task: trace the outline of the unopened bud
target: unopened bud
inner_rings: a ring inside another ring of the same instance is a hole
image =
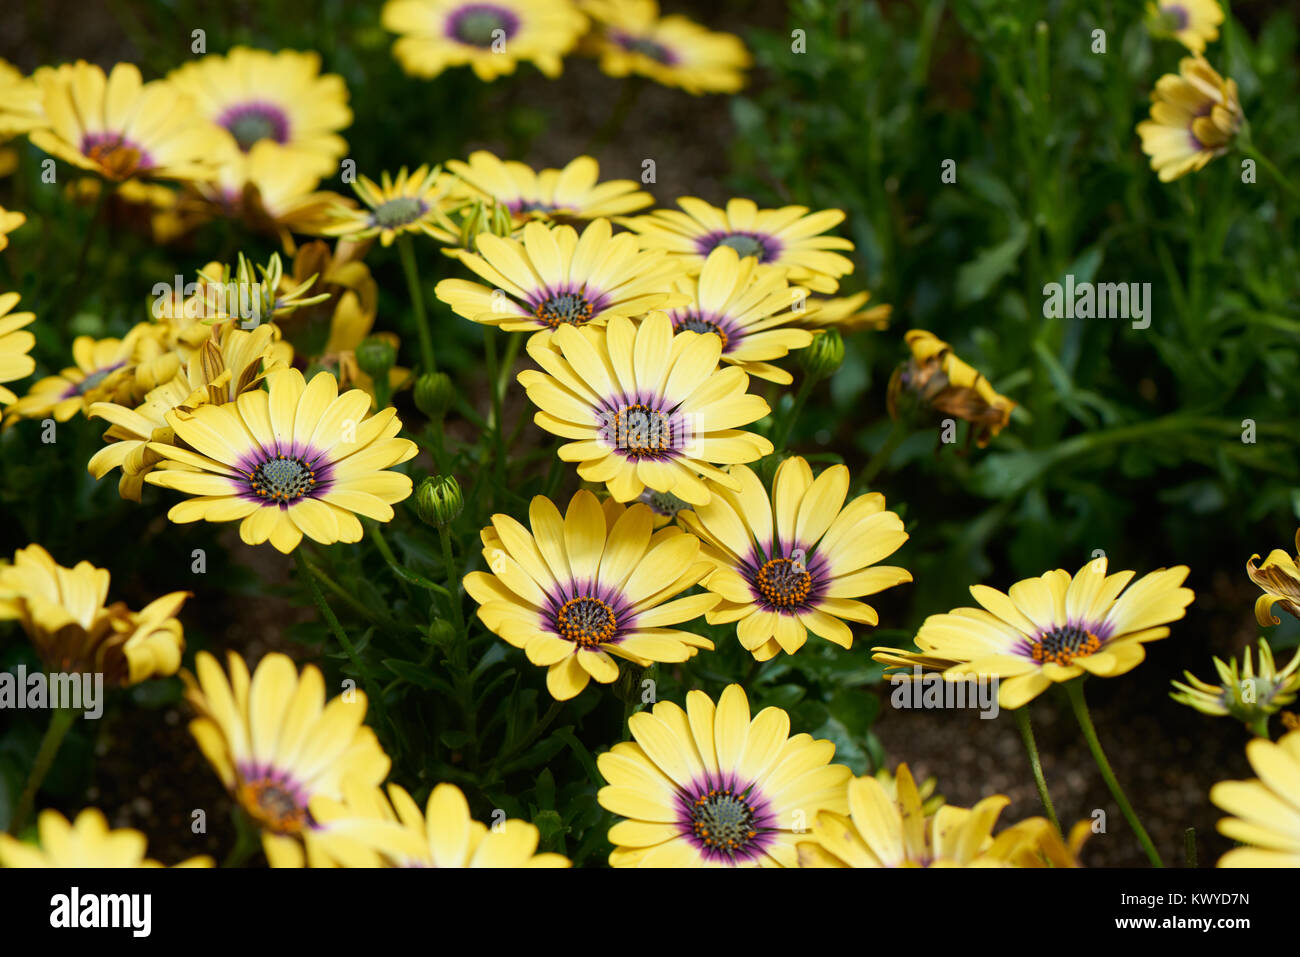
[[[455,388],[449,376],[442,372],[429,372],[419,376],[414,389],[414,398],[417,408],[431,420],[440,421],[455,401]]]
[[[397,358],[396,349],[391,342],[383,338],[372,336],[362,341],[354,351],[358,367],[373,379],[379,380],[386,377],[389,370],[395,363]]]
[[[810,345],[798,353],[801,364],[807,374],[814,379],[828,378],[839,368],[843,361],[845,353],[843,340],[838,330],[831,328],[814,337]]]
[[[452,476],[434,476],[425,479],[416,490],[415,497],[416,512],[422,521],[435,527],[443,528],[451,524],[463,509],[463,496],[458,481]]]

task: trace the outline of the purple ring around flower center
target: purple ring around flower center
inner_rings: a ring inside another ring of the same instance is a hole
[[[271,451],[258,447],[255,453],[241,457],[234,466],[240,473],[240,478],[232,480],[239,496],[265,506],[277,506],[285,510],[303,498],[318,498],[332,487],[333,461],[323,452],[311,447],[293,443],[285,449],[277,446]]]
[[[635,625],[636,617],[626,596],[621,590],[603,585],[597,581],[567,581],[559,584],[556,590],[548,591],[546,604],[541,610],[543,628],[564,640],[572,641],[581,647],[595,649],[602,645],[618,644]]]
[[[729,316],[714,313],[706,314],[697,309],[675,309],[668,312],[675,331],[693,331],[699,333],[713,333],[722,339],[722,354],[725,355],[735,350],[746,336],[746,329]]]
[[[753,231],[729,230],[715,230],[699,237],[695,241],[698,254],[706,257],[718,246],[727,246],[735,250],[742,259],[753,255],[761,263],[773,262],[779,258],[784,249],[784,244],[776,237],[771,234]]]
[[[628,52],[640,54],[660,64],[667,66],[675,66],[682,60],[676,51],[650,37],[619,30],[613,30],[608,34],[611,40]]]
[[[666,461],[679,457],[696,436],[692,416],[680,411],[661,395],[640,391],[635,396],[621,395],[605,399],[601,408],[594,410],[597,426],[597,438],[614,451],[629,461],[652,460]]]
[[[277,105],[268,101],[254,100],[233,105],[225,109],[216,119],[216,123],[229,131],[242,151],[248,152],[256,142],[266,139],[281,144],[288,142],[289,138],[290,121],[285,111]]]
[[[123,176],[139,170],[147,170],[153,168],[155,164],[148,151],[119,132],[102,131],[84,134],[79,145],[80,152],[101,165]]]
[[[494,44],[506,42],[518,32],[521,22],[515,10],[497,4],[476,2],[462,5],[447,16],[445,23],[445,35],[456,42],[484,49],[495,49]]]
[[[676,792],[676,823],[682,834],[705,860],[734,865],[758,859],[774,843],[779,824],[770,802],[763,795],[755,783],[740,781],[729,771],[715,781],[708,777]]]
[[[813,546],[803,546],[796,542],[787,547],[773,541],[762,551],[755,545],[738,571],[749,585],[754,603],[761,609],[791,616],[815,606],[821,598],[830,580],[829,563]]]

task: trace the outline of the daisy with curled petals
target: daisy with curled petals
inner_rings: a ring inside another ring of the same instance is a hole
[[[35,320],[34,312],[12,312],[20,300],[19,293],[0,293],[0,407],[16,401],[17,397],[13,392],[4,387],[3,383],[20,380],[31,374],[35,368],[35,362],[28,354],[35,343],[35,336],[24,328]]]
[[[342,802],[321,795],[312,800],[310,810],[318,825],[316,840],[308,847],[331,864],[349,864],[368,852],[374,855],[374,866],[460,868],[570,868],[571,862],[561,854],[536,852],[541,834],[533,823],[511,818],[490,828],[471,818],[469,805],[459,787],[449,783],[437,784],[431,793],[424,813],[404,788],[390,782],[386,796],[380,788],[345,780]]]
[[[7,211],[0,205],[0,251],[6,249],[9,243],[8,235],[23,225],[26,221],[26,217],[23,213],[15,211]]]
[[[322,235],[342,237],[350,241],[357,241],[379,237],[382,246],[389,246],[399,235],[418,232],[444,238],[456,229],[440,206],[448,190],[450,181],[439,168],[422,165],[410,173],[403,167],[395,178],[383,171],[379,185],[365,176],[359,176],[353,184],[353,189],[368,209],[357,210],[339,203],[335,208],[334,221],[319,230]]]
[[[1127,673],[1145,659],[1144,643],[1168,636],[1166,624],[1184,617],[1186,607],[1194,600],[1194,592],[1181,585],[1190,571],[1187,566],[1157,569],[1128,587],[1135,573],[1129,570],[1107,575],[1107,560],[1103,555],[1087,564],[1074,576],[1062,568],[1016,583],[1006,594],[984,585],[971,585],[970,592],[981,608],[964,607],[926,618],[915,640],[920,652],[876,647],[875,660],[894,666],[943,670],[945,679],[960,679],[969,675],[1000,678],[999,705],[1009,710],[1023,706],[1056,682],[1067,682],[1086,674],[1109,678]]]
[[[692,274],[700,272],[709,253],[719,245],[732,247],[741,257],[755,256],[760,264],[787,267],[789,280],[823,294],[836,291],[839,278],[854,271],[853,261],[833,250],[853,250],[853,244],[845,238],[822,235],[845,219],[843,210],[833,209],[812,213],[804,206],[789,206],[772,210],[761,210],[750,199],[732,198],[723,210],[691,196],[678,199],[679,210],[660,209],[639,217],[618,220],[639,235],[645,248],[663,249],[680,258]]]
[[[366,785],[377,786],[387,774],[391,763],[371,729],[363,724],[367,709],[367,698],[360,690],[346,692],[326,703],[324,678],[314,665],[306,665],[300,673],[289,657],[276,652],[263,657],[251,678],[245,662],[232,651],[229,655],[229,679],[211,654],[199,652],[194,675],[182,671],[187,700],[198,713],[188,726],[198,745],[239,806],[259,825],[268,862],[274,867],[295,867],[304,864],[304,843],[310,846],[316,828],[308,804],[318,795],[340,799],[343,781],[354,778]]]
[[[165,866],[145,857],[147,841],[143,833],[130,828],[111,830],[103,813],[95,808],[85,808],[72,823],[55,810],[43,810],[37,819],[37,845],[24,843],[7,834],[0,834],[0,868],[156,868]],[[215,862],[208,856],[197,856],[180,863],[176,867],[213,867]]]
[[[135,65],[119,62],[106,77],[101,68],[81,60],[55,68],[43,67],[34,74],[49,128],[33,130],[28,136],[33,145],[62,160],[116,182],[134,178],[197,180],[210,178],[214,171],[208,157],[221,142],[221,133],[197,114],[192,100],[163,79],[145,83]]]
[[[178,90],[188,95],[201,116],[228,132],[235,146],[246,154],[259,142],[267,141],[283,146],[282,161],[289,165],[309,167],[322,177],[331,174],[347,150],[347,142],[336,133],[352,122],[346,86],[341,76],[322,73],[319,53],[282,50],[274,52],[237,46],[224,55],[213,53],[173,70],[166,79]]]
[[[84,561],[71,568],[59,566],[45,549],[36,543],[16,552],[12,563],[0,563],[0,620],[17,620],[45,665],[53,671],[102,673],[108,686],[118,687],[132,686],[152,677],[173,675],[179,667],[184,643],[182,625],[175,617],[190,593],[177,591],[155,600],[139,612],[133,612],[122,602],[105,605],[110,582],[109,572]]]
[[[738,92],[745,84],[744,71],[752,62],[742,41],[732,34],[710,31],[680,14],[660,18],[656,0],[584,0],[582,7],[603,27],[595,36],[595,45],[600,57],[600,69],[610,76],[621,77],[631,74],[646,76],[660,84],[680,88],[692,94]]]
[[[392,48],[394,57],[408,74],[431,79],[448,68],[469,65],[479,79],[485,83],[514,72],[519,62],[532,62],[544,75],[553,78],[562,73],[562,57],[571,50],[588,24],[586,19],[569,0],[389,0],[382,9],[381,20],[384,29],[401,35]]]
[[[1281,624],[1272,609],[1277,605],[1294,617],[1300,618],[1300,557],[1294,558],[1282,549],[1273,549],[1259,566],[1254,565],[1260,556],[1254,553],[1246,564],[1246,571],[1251,580],[1264,591],[1255,604],[1255,612],[1258,623],[1265,627]],[[1297,556],[1300,556],[1300,528],[1295,537]]]
[[[719,246],[709,254],[699,277],[683,276],[676,281],[676,289],[690,298],[688,305],[666,310],[675,329],[717,334],[722,340],[722,362],[740,367],[753,376],[781,384],[790,384],[793,380],[791,373],[769,362],[812,343],[812,333],[790,325],[798,318],[791,308],[806,296],[806,291],[786,285],[785,270],[760,267],[754,257],[740,258],[733,248]]]
[[[711,502],[683,515],[683,523],[706,544],[706,555],[716,566],[704,585],[723,600],[705,616],[710,624],[736,623],[739,642],[761,662],[783,651],[792,655],[804,645],[809,631],[846,649],[852,646],[853,632],[845,620],[875,626],[879,617],[873,608],[857,599],[912,580],[908,570],[891,566],[870,567],[895,551],[909,538],[898,515],[885,510],[885,498],[877,492],[862,495],[845,505],[850,473],[844,465],[831,466],[815,479],[806,460],[796,456],[783,461],[776,471],[771,499],[754,471],[740,465],[729,470],[735,489],[720,489]]]
[[[1150,158],[1151,168],[1157,172],[1159,181],[1169,182],[1201,169],[1213,159],[1226,153],[1244,122],[1236,80],[1222,77],[1203,57],[1195,56],[1181,59],[1178,74],[1165,74],[1159,78],[1151,95],[1150,118],[1137,124],[1136,130],[1141,140],[1142,149]]]
[[[1246,745],[1246,755],[1258,778],[1246,781],[1222,781],[1210,788],[1210,801],[1234,817],[1222,818],[1216,826],[1220,833],[1241,845],[1227,852],[1218,862],[1217,867],[1276,868],[1300,868],[1300,731],[1290,731],[1276,742],[1257,737]]]
[[[717,601],[706,593],[668,600],[697,583],[710,566],[699,559],[699,540],[674,526],[654,531],[650,508],[607,501],[603,507],[591,491],[576,492],[563,518],[551,500],[539,495],[532,500],[529,513],[530,530],[506,514],[493,515],[493,524],[482,530],[483,553],[492,573],[472,572],[464,580],[466,590],[479,604],[478,616],[490,630],[524,652],[533,664],[548,667],[547,688],[556,700],[568,700],[582,691],[591,679],[609,685],[619,674],[613,655],[647,668],[653,662],[681,662],[714,645],[705,638],[669,627],[694,620]]]
[[[601,806],[626,819],[612,826],[608,836],[614,847],[609,859],[612,866],[670,867],[797,866],[796,841],[822,810],[847,812],[845,787],[853,772],[841,765],[833,765],[834,744],[803,733],[791,737],[788,713],[770,706],[752,718],[744,689],[735,684],[726,687],[716,705],[702,690],[688,692],[685,711],[673,702],[661,701],[649,712],[639,712],[628,719],[633,741],[619,743],[596,760],[607,785],[596,794]]]
[[[520,223],[533,218],[586,220],[627,214],[654,204],[654,198],[641,190],[634,180],[611,180],[600,184],[598,162],[590,156],[579,156],[562,169],[544,169],[538,172],[520,162],[502,160],[488,151],[475,151],[466,161],[449,160],[446,167],[472,190],[476,198],[487,198],[504,205]]]
[[[127,401],[132,391],[134,366],[141,337],[148,332],[149,323],[142,323],[121,339],[111,338],[97,340],[89,336],[76,337],[72,346],[72,354],[75,364],[54,375],[39,380],[31,386],[26,395],[12,403],[7,410],[6,427],[18,419],[38,419],[48,417],[64,423],[96,401]]]
[[[355,514],[387,522],[394,517],[391,505],[411,495],[411,478],[390,468],[415,456],[415,443],[395,437],[402,426],[391,407],[369,417],[371,397],[359,388],[338,395],[336,378],[324,371],[307,383],[296,369],[276,370],[267,377],[268,390],[247,391],[230,404],[202,405],[186,418],[171,411],[166,419],[176,433],[177,445],[150,442],[148,448],[162,456],[158,469],[147,474],[146,481],[193,496],[172,507],[167,516],[175,523],[241,521],[240,536],[246,544],[270,543],[286,555],[299,545],[304,534],[322,544],[359,541],[363,530]]]
[[[571,225],[549,226],[535,221],[524,225],[521,240],[484,233],[477,237],[478,254],[460,251],[461,262],[491,285],[456,279],[443,280],[436,285],[436,296],[463,317],[510,331],[554,329],[562,325],[602,324],[614,316],[636,317],[670,303],[684,302],[685,297],[667,292],[680,268],[661,251],[642,252],[635,236],[625,233],[613,236],[609,220],[601,218],[589,223],[580,235]]]
[[[774,451],[770,440],[739,428],[764,417],[770,410],[763,398],[747,393],[748,376],[736,366],[718,368],[722,340],[717,336],[686,331],[674,334],[666,314],[654,312],[638,325],[623,316],[610,319],[607,327],[561,328],[531,336],[526,349],[544,371],[525,370],[517,378],[539,411],[533,420],[546,431],[573,440],[558,449],[560,459],[578,463],[577,474],[586,481],[605,484],[616,501],[630,502],[647,490],[670,493],[692,505],[706,504],[712,495],[703,478],[733,489],[738,481],[717,465],[754,461]]]

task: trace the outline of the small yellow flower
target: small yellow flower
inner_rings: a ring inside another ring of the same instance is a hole
[[[590,156],[579,156],[562,169],[544,169],[538,172],[518,161],[503,161],[489,151],[476,151],[470,155],[467,162],[452,160],[447,163],[447,169],[461,179],[469,188],[470,195],[489,199],[506,206],[519,224],[538,217],[554,221],[585,220],[622,215],[653,205],[654,197],[640,190],[637,181],[623,179],[599,182],[599,164]]]
[[[1282,736],[1276,743],[1262,737],[1255,738],[1246,745],[1246,757],[1259,778],[1246,781],[1222,781],[1212,786],[1209,797],[1212,803],[1233,816],[1221,819],[1216,826],[1220,833],[1241,845],[1229,851],[1219,859],[1217,867],[1276,868],[1300,868],[1300,731],[1292,731]]]
[[[600,69],[610,76],[623,77],[632,74],[645,76],[663,85],[681,88],[691,94],[738,92],[745,84],[745,70],[753,62],[742,41],[732,34],[710,31],[682,15],[660,16],[656,0],[583,0],[582,7],[602,27],[593,37],[593,45],[600,58]]]
[[[634,741],[620,743],[597,758],[598,769],[608,783],[596,796],[601,806],[625,819],[611,827],[608,837],[614,849],[608,862],[615,867],[796,867],[798,863],[797,841],[822,811],[847,812],[846,785],[853,773],[845,766],[832,764],[834,744],[802,733],[791,736],[789,714],[778,707],[767,707],[752,718],[748,700],[741,686],[732,683],[715,702],[701,690],[688,692],[685,710],[673,702],[661,701],[649,712],[637,712],[627,721]]]
[[[695,506],[707,503],[712,495],[706,481],[737,489],[740,481],[718,466],[753,461],[774,451],[769,439],[741,428],[764,417],[770,410],[765,400],[746,391],[750,378],[736,366],[719,367],[722,340],[716,335],[685,331],[674,334],[667,315],[654,311],[638,325],[624,316],[614,316],[605,327],[562,325],[554,331],[536,332],[525,348],[543,370],[524,370],[517,378],[539,410],[533,420],[545,430],[570,440],[557,451],[562,460],[576,463],[579,478],[604,485],[618,502],[630,502],[647,490],[670,493]]]
[[[434,787],[423,813],[406,790],[393,782],[388,785],[387,796],[377,787],[345,780],[342,802],[320,795],[311,800],[311,813],[316,825],[314,840],[308,845],[310,865],[464,868],[564,868],[572,865],[563,855],[536,852],[540,837],[538,829],[527,821],[512,819],[496,822],[491,828],[472,819],[465,796],[454,784],[442,783]]]
[[[1246,571],[1252,581],[1264,591],[1255,604],[1255,612],[1258,623],[1264,627],[1280,624],[1280,619],[1273,614],[1272,609],[1275,604],[1296,618],[1300,616],[1300,558],[1293,559],[1284,549],[1274,549],[1258,567],[1254,564],[1259,558],[1259,554],[1253,554],[1246,564]],[[1300,528],[1296,534],[1296,550],[1300,556]]]
[[[34,544],[16,552],[12,564],[0,563],[0,620],[18,620],[45,664],[51,670],[70,672],[101,672],[110,686],[130,686],[154,676],[174,675],[179,666],[184,645],[182,625],[174,618],[190,593],[174,592],[156,600],[139,612],[132,612],[121,602],[105,606],[110,580],[109,572],[82,561],[73,568],[60,567],[43,547]]]
[[[359,176],[352,186],[368,209],[358,210],[339,205],[334,208],[334,221],[320,229],[321,234],[357,241],[378,237],[383,246],[389,246],[400,234],[421,232],[444,241],[456,230],[441,206],[453,181],[436,166],[431,168],[423,165],[410,173],[403,166],[395,179],[384,171],[379,184],[364,176]]]
[[[1151,95],[1150,119],[1140,122],[1135,129],[1141,138],[1143,151],[1150,156],[1151,168],[1157,172],[1160,182],[1169,182],[1191,172],[1200,170],[1213,159],[1225,153],[1244,122],[1236,81],[1222,77],[1200,56],[1182,58],[1178,74],[1167,74],[1160,77]]]
[[[729,200],[725,209],[714,207],[700,199],[685,196],[677,201],[681,210],[660,209],[643,216],[617,220],[640,235],[644,248],[663,249],[679,259],[691,274],[701,273],[707,256],[719,245],[731,247],[742,257],[756,257],[760,264],[786,267],[789,281],[823,294],[837,290],[839,279],[855,269],[852,261],[834,250],[853,250],[853,244],[844,237],[821,235],[844,220],[844,211],[836,209],[811,212],[801,205],[761,211],[753,201],[739,197]]]
[[[39,148],[69,163],[115,182],[136,178],[191,180],[211,178],[214,171],[208,157],[219,145],[222,133],[197,114],[193,101],[163,79],[144,83],[137,66],[119,62],[106,77],[101,68],[80,60],[73,64],[41,68],[33,75],[41,93],[43,111],[50,127],[31,131],[28,139]]]
[[[35,370],[35,362],[28,354],[35,343],[35,336],[24,328],[35,320],[35,314],[30,312],[11,312],[21,299],[18,293],[11,292],[0,294],[0,407],[16,401],[17,396],[2,384],[25,378]]]
[[[544,75],[553,78],[562,73],[562,57],[572,49],[588,22],[570,0],[388,0],[380,14],[383,28],[401,35],[392,48],[394,57],[408,74],[428,79],[435,77],[448,68],[469,65],[480,80],[486,82],[514,72],[519,62],[532,62]]]
[[[875,647],[874,659],[895,667],[941,670],[949,680],[969,680],[969,676],[1000,679],[999,706],[1009,710],[1021,707],[1055,683],[1073,680],[1087,673],[1103,678],[1126,674],[1145,659],[1144,643],[1168,637],[1168,623],[1182,618],[1195,593],[1182,585],[1189,572],[1187,565],[1153,571],[1127,588],[1135,573],[1127,570],[1107,576],[1107,559],[1103,556],[1088,563],[1074,576],[1062,568],[1016,583],[1005,594],[982,584],[969,588],[980,608],[964,607],[926,618],[915,639],[919,652]]]
[[[23,225],[26,221],[26,217],[23,213],[16,211],[9,211],[0,206],[0,252],[8,247],[9,243],[8,235]]]
[[[1152,34],[1159,37],[1173,37],[1191,52],[1197,54],[1203,53],[1207,43],[1217,40],[1219,36],[1219,26],[1224,22],[1224,15],[1216,0],[1151,0],[1147,5],[1147,25]]]
[[[0,140],[13,136],[27,133],[48,124],[43,111],[41,91],[37,84],[8,62],[0,58]]]
[[[237,46],[224,55],[213,53],[173,70],[166,78],[177,90],[189,96],[200,116],[226,131],[235,147],[247,154],[259,142],[269,142],[283,147],[278,160],[288,166],[304,166],[320,176],[331,175],[349,146],[337,133],[353,121],[344,79],[336,74],[321,74],[319,53],[282,50],[274,52]]]
[[[251,678],[243,660],[231,651],[229,658],[229,679],[211,654],[199,652],[194,675],[182,671],[187,699],[199,714],[188,726],[201,750],[241,808],[259,825],[268,862],[274,867],[299,867],[310,854],[315,834],[309,804],[317,795],[340,800],[344,781],[355,777],[362,785],[377,786],[387,774],[391,763],[372,730],[364,725],[368,699],[360,690],[348,691],[326,703],[324,678],[313,664],[300,671],[288,657],[277,652],[263,656]]]
[[[1016,403],[995,391],[987,378],[957,356],[947,343],[925,330],[911,330],[904,335],[912,354],[908,361],[896,369],[889,383],[887,402],[892,419],[906,418],[917,412],[929,420],[952,416],[972,423],[971,435],[982,449],[1007,425]]]
[[[359,541],[363,533],[357,514],[387,522],[395,516],[391,506],[412,494],[411,478],[390,468],[415,456],[415,443],[395,437],[402,426],[391,407],[369,417],[371,397],[357,388],[339,395],[335,378],[327,372],[318,373],[308,385],[296,369],[281,369],[267,375],[267,390],[249,390],[227,405],[203,404],[185,418],[172,411],[166,416],[179,441],[175,446],[151,441],[147,447],[165,459],[144,480],[192,496],[172,507],[167,516],[175,523],[241,521],[240,538],[247,544],[269,543],[286,555],[299,545],[304,534],[322,544]]]
[[[155,868],[165,866],[145,857],[147,841],[144,834],[131,828],[110,830],[104,814],[96,808],[85,808],[72,823],[55,810],[43,810],[39,816],[37,826],[38,842],[36,846],[24,843],[6,834],[0,834],[0,868]],[[215,862],[208,856],[197,856],[180,863],[175,867],[213,867]]]
[[[602,505],[590,491],[581,490],[574,495],[563,518],[551,500],[537,495],[528,510],[531,531],[505,514],[493,515],[493,524],[482,530],[483,554],[492,573],[472,572],[464,580],[466,590],[479,604],[478,616],[490,630],[525,653],[532,664],[548,667],[547,688],[556,700],[568,700],[582,691],[592,679],[610,685],[620,673],[615,657],[646,667],[655,662],[682,662],[713,646],[711,641],[672,627],[696,619],[718,601],[714,595],[700,594],[670,600],[703,579],[710,567],[699,555],[699,540],[673,526],[654,532],[650,508],[636,503],[627,508],[609,499]]]

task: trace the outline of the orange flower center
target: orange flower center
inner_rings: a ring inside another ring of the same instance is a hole
[[[1049,662],[1065,666],[1070,665],[1075,658],[1085,657],[1099,651],[1102,642],[1095,634],[1076,626],[1068,626],[1055,629],[1042,635],[1031,644],[1031,654],[1034,660],[1040,664]]]

